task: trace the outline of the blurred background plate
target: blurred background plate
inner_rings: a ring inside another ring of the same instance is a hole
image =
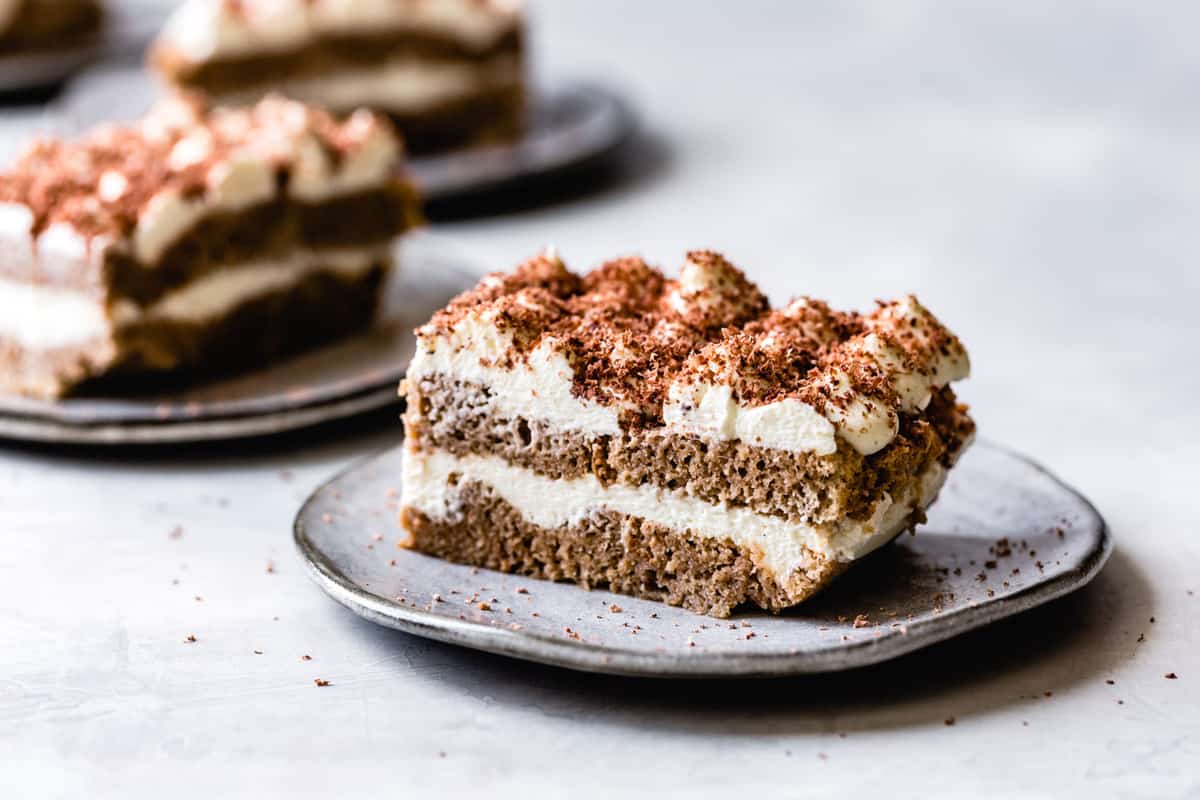
[[[581,81],[566,80],[545,82],[534,93],[531,127],[516,143],[456,151],[444,154],[411,158],[408,166],[428,201],[442,201],[487,191],[491,191],[589,166],[608,156],[631,137],[635,129],[635,116],[617,93],[598,85]],[[82,131],[103,122],[138,118],[154,103],[159,91],[151,76],[139,69],[102,67],[84,72],[69,84],[54,110],[65,130]]]
[[[9,55],[0,55],[0,93],[16,93],[30,91],[63,82],[75,72],[98,57],[105,48],[100,39],[64,49],[34,53],[21,53]]]
[[[362,335],[272,365],[262,370],[154,394],[67,398],[58,402],[0,395],[0,437],[38,441],[112,444],[210,440],[279,432],[398,404],[397,388],[414,350],[413,329],[424,322],[453,296],[474,284],[476,279],[463,266],[462,260],[449,254],[445,241],[421,232],[405,239],[399,253],[400,272],[386,288],[384,302],[375,325]]]

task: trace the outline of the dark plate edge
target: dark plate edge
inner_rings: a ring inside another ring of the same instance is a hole
[[[382,409],[401,402],[394,385],[388,386],[315,405],[307,405],[278,412],[244,416],[150,423],[75,425],[40,419],[0,414],[0,440],[95,446],[177,444],[230,440],[286,433]]]
[[[909,625],[905,634],[889,631],[879,638],[835,646],[802,655],[719,656],[709,654],[692,669],[680,659],[545,637],[440,617],[400,605],[362,589],[345,577],[309,539],[304,530],[306,513],[318,495],[352,473],[393,452],[392,447],[356,461],[316,488],[300,507],[293,524],[293,541],[309,575],[330,597],[359,616],[380,625],[423,637],[509,657],[578,671],[634,677],[677,678],[752,678],[839,672],[885,662],[1048,603],[1086,586],[1098,575],[1110,557],[1114,546],[1108,524],[1087,498],[1036,461],[1008,447],[981,440],[974,445],[995,450],[1034,469],[1079,503],[1092,524],[1096,544],[1076,568],[1004,598],[1004,604],[989,603],[961,608],[933,620],[925,620]]]

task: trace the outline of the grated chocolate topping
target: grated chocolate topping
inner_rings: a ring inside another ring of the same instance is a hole
[[[895,381],[900,373],[936,377],[943,358],[967,359],[961,342],[912,297],[882,303],[868,313],[833,310],[823,301],[802,297],[774,311],[758,288],[722,255],[709,251],[690,251],[678,278],[672,280],[637,256],[608,261],[584,276],[573,274],[552,251],[530,259],[511,272],[488,274],[476,287],[458,296],[416,333],[423,338],[447,336],[466,318],[479,315],[513,340],[497,367],[512,368],[546,341],[565,354],[574,371],[573,390],[578,397],[620,407],[623,426],[662,425],[662,410],[672,384],[709,384],[729,386],[738,404],[751,407],[793,397],[824,411],[830,404],[846,408],[854,400],[899,407]],[[890,361],[874,355],[880,347],[895,355]]]
[[[34,235],[55,223],[67,223],[85,236],[109,235],[116,239],[130,234],[150,200],[161,193],[176,192],[188,198],[205,193],[211,171],[235,153],[252,153],[275,168],[280,186],[285,184],[304,147],[315,143],[334,165],[366,142],[381,126],[394,135],[387,119],[361,110],[342,122],[323,111],[279,97],[268,97],[249,109],[211,111],[192,101],[176,100],[165,103],[136,124],[103,126],[77,140],[44,140],[33,143],[0,178],[0,203],[25,204],[34,214]]]

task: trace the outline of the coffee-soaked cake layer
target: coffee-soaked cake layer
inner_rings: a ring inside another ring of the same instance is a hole
[[[247,319],[245,308],[261,308],[264,298],[305,298],[299,288],[323,273],[371,285],[373,272],[390,268],[392,240],[419,221],[418,199],[401,173],[403,150],[388,120],[368,112],[355,112],[346,120],[273,96],[249,109],[214,111],[178,103],[165,105],[137,124],[103,128],[79,140],[36,142],[0,180],[0,342],[15,368],[6,382],[27,393],[56,395],[112,371],[182,371],[196,375],[243,365],[242,355],[283,350],[251,338],[226,352],[219,338],[169,333],[220,325],[228,318]],[[326,330],[317,324],[296,333],[296,350],[308,343],[308,333]],[[139,332],[147,326],[157,332],[148,345]],[[265,324],[261,336],[270,338],[273,329]]]
[[[104,14],[101,5],[94,0],[0,0],[0,56],[22,53],[33,53],[73,47],[97,38],[104,23]]]
[[[805,567],[789,576],[786,590],[755,563],[752,552],[728,540],[698,539],[634,516],[604,511],[562,527],[540,527],[482,483],[466,483],[456,488],[457,515],[434,519],[415,509],[405,508],[403,523],[410,536],[409,546],[422,552],[459,563],[549,580],[574,582],[586,588],[603,589],[662,602],[718,617],[728,617],[736,607],[747,604],[778,611],[809,597],[846,567],[816,553],[808,552]]]
[[[263,292],[225,314],[193,319],[150,316],[118,329],[114,336],[98,336],[87,342],[31,352],[10,340],[0,339],[0,390],[38,396],[58,396],[69,393],[136,388],[150,375],[169,380],[185,373],[189,379],[221,375],[253,367],[353,333],[368,326],[374,314],[391,261],[384,254],[359,274],[347,274],[340,268],[318,266],[293,285]]]
[[[739,441],[712,441],[693,434],[670,433],[663,429],[635,430],[596,437],[554,428],[538,418],[503,416],[492,409],[485,388],[435,377],[407,381],[405,421],[408,441],[421,450],[448,452],[456,456],[494,456],[552,479],[572,479],[591,474],[604,484],[651,485],[666,491],[676,491],[716,504],[726,503],[795,522],[827,524],[843,518],[868,519],[882,498],[905,495],[935,461],[949,468],[974,429],[949,387],[938,390],[924,419],[903,416],[900,434],[886,450],[865,457],[847,446],[828,456],[763,448]]]
[[[503,0],[376,0],[346,3],[339,0],[188,0],[171,19],[152,50],[151,63],[177,91],[204,96],[221,105],[251,104],[266,91],[279,91],[295,99],[342,113],[362,105],[390,115],[403,132],[410,149],[417,152],[517,136],[524,127],[523,33],[520,3]]]

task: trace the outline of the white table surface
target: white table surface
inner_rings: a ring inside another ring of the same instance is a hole
[[[1200,63],[1194,41],[1199,14],[1193,4],[1030,3],[556,1],[537,4],[538,62],[542,72],[600,77],[630,93],[651,135],[621,180],[565,202],[440,226],[480,262],[501,269],[553,241],[576,266],[635,251],[673,268],[688,247],[722,248],[779,300],[800,291],[852,306],[913,289],[966,339],[976,370],[959,394],[972,404],[983,435],[1031,453],[1086,493],[1109,519],[1118,547],[1094,586],[1050,607],[891,664],[834,677],[753,683],[654,683],[578,675],[451,648],[373,627],[333,604],[306,578],[290,544],[290,520],[309,490],[355,458],[399,441],[400,426],[386,417],[274,441],[132,453],[0,446],[0,797],[38,797],[433,796],[486,792],[487,797],[673,795],[689,784],[700,797],[766,790],[773,796],[1197,796],[1200,790],[1200,475],[1197,470],[1200,205]]]

